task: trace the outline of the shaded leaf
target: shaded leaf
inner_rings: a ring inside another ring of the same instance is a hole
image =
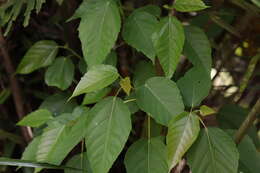
[[[3,104],[9,97],[11,93],[9,89],[3,89],[0,93],[0,104]]]
[[[89,71],[83,76],[78,84],[75,89],[71,97],[71,98],[79,95],[85,93],[89,93],[106,87],[112,83],[117,79],[119,75],[116,68],[110,65],[97,65],[89,69]]]
[[[113,0],[91,0],[87,1],[84,1],[76,12],[73,18],[81,17],[81,21],[78,29],[79,31],[79,37],[81,41],[84,58],[88,65],[89,66],[100,64],[103,62],[113,46],[117,38],[118,34],[120,30],[120,26],[121,24],[119,11],[116,2]]]
[[[146,80],[152,77],[156,76],[156,72],[154,67],[152,63],[151,62],[141,61],[136,65],[134,72],[133,83],[133,84],[136,88],[142,85],[146,82]]]
[[[117,55],[115,51],[111,51],[107,56],[104,62],[104,64],[110,65],[116,67],[117,65]]]
[[[137,89],[136,92],[137,103],[140,108],[154,118],[156,122],[167,126],[170,120],[175,116],[176,116],[184,111],[184,107],[180,93],[178,88],[176,84],[172,81],[171,80],[164,77],[153,77],[146,81],[145,84]]]
[[[18,122],[17,125],[23,126],[38,127],[42,125],[48,121],[53,119],[53,117],[51,113],[52,112],[50,112],[46,109],[39,109],[35,111],[30,113],[31,114],[26,115],[23,119]]]
[[[197,138],[199,134],[200,128],[199,118],[195,114],[186,112],[184,112],[179,115],[173,118],[170,122],[168,126],[169,127],[167,136],[166,140],[167,140],[168,161],[170,164],[170,170],[177,165],[180,160],[181,160],[183,156],[195,141]]]
[[[36,42],[28,51],[27,51],[19,65],[17,69],[17,73],[23,74],[27,74],[32,72],[42,67],[44,67],[48,66],[52,63],[58,52],[58,46],[56,42],[49,40],[44,40]]]
[[[123,30],[123,37],[126,42],[133,47],[139,51],[140,51],[154,62],[155,58],[155,50],[153,44],[151,35],[155,32],[155,28],[158,22],[154,16],[146,12],[140,12],[140,9],[139,12],[135,11],[126,19]]]
[[[203,106],[200,106],[200,113],[202,116],[206,116],[211,115],[216,113],[217,112],[213,109],[205,105],[201,105]]]
[[[164,17],[159,23],[153,36],[153,40],[156,52],[165,74],[168,78],[171,78],[179,62],[181,54],[184,44],[184,31],[181,22],[179,21],[174,17]]]
[[[237,173],[238,169],[238,165],[239,155],[238,151],[234,142],[230,136],[220,129],[216,128],[208,128],[207,130],[203,129],[195,143],[192,146],[187,155],[189,165],[192,171],[192,172],[199,173]]]
[[[106,88],[105,88],[92,92],[85,94],[84,98],[82,102],[82,105],[92,104],[100,101],[107,95],[108,95],[111,90],[112,89],[108,87]]]
[[[49,86],[55,86],[63,90],[67,89],[71,84],[74,76],[74,65],[70,58],[66,57],[59,57],[61,58],[57,58],[54,62],[47,70],[45,74],[45,83]]]
[[[130,146],[126,154],[124,162],[128,173],[141,173],[139,172],[146,173],[168,173],[168,167],[167,160],[166,147],[164,143],[158,138],[151,138],[150,140],[142,139],[139,140]]]
[[[135,10],[137,12],[146,12],[158,18],[161,16],[161,8],[159,6],[153,5],[148,5],[144,6]]]
[[[205,3],[201,0],[175,0],[174,3],[174,7],[177,11],[184,12],[189,12],[202,10],[206,8],[208,8],[208,6],[204,4]]]
[[[80,169],[82,169],[85,171],[71,170],[65,170],[65,173],[92,173],[90,166],[89,161],[87,157],[87,153],[85,152],[83,153],[81,153],[73,156],[66,164],[66,166]]]
[[[191,26],[186,26],[184,27],[185,35],[184,54],[185,54],[195,67],[201,68],[205,70],[209,75],[210,77],[211,68],[212,64],[211,51],[211,46],[209,41],[206,35],[203,30],[197,27]]]
[[[127,106],[123,103],[121,99],[114,97],[108,97],[95,105],[89,112],[89,122],[86,131],[87,131],[86,140],[87,153],[91,166],[93,173],[107,173],[118,156],[122,150],[128,138],[129,134],[131,130],[131,123],[130,112]]]
[[[194,67],[187,72],[186,72],[184,76],[177,81],[177,84],[181,92],[183,99],[185,105],[190,107],[194,107],[200,105],[201,101],[206,97],[208,96],[211,86],[211,80],[207,73],[204,71],[198,68],[197,68]]]

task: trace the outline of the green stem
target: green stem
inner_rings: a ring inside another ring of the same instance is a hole
[[[253,124],[257,117],[257,116],[260,112],[260,98],[259,98],[246,118],[238,130],[235,135],[235,143],[238,144],[239,144],[247,132],[248,130]]]
[[[71,55],[73,55],[78,58],[81,59],[83,58],[72,49],[66,46],[67,45],[64,46],[58,46],[58,48],[59,48],[67,50],[73,54]]]

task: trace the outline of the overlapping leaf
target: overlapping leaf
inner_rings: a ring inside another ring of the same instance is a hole
[[[184,26],[185,36],[184,53],[187,57],[192,63],[195,66],[199,68],[203,69],[210,75],[212,63],[211,52],[211,46],[209,41],[204,31],[197,27],[191,26],[186,26],[185,28]]]
[[[78,29],[79,31],[79,37],[81,41],[84,58],[88,65],[90,67],[94,65],[100,64],[103,62],[113,46],[117,38],[120,28],[121,23],[120,18],[119,10],[117,5],[114,0],[88,0],[83,2],[72,18],[72,19],[76,18],[81,17],[81,21]]]
[[[57,58],[54,62],[47,70],[45,74],[45,81],[48,86],[55,86],[63,90],[67,89],[71,84],[74,76],[74,65],[70,58],[66,57],[59,57],[61,58]]]
[[[185,75],[177,81],[177,84],[181,92],[183,99],[185,105],[191,107],[198,106],[205,97],[208,96],[211,86],[211,80],[207,73],[205,73],[205,71],[201,69],[193,67],[192,69],[185,73]]]
[[[23,126],[38,127],[42,125],[53,118],[52,114],[46,109],[39,109],[35,111],[30,113],[31,114],[26,115],[23,119],[18,122],[17,125]]]
[[[91,166],[93,173],[107,173],[118,156],[122,150],[128,138],[129,134],[131,130],[131,123],[130,112],[126,106],[121,99],[114,97],[108,97],[95,105],[89,113],[89,122],[86,131],[87,131],[86,140],[87,153]]]
[[[115,81],[119,76],[119,75],[116,68],[110,65],[97,65],[89,69],[89,71],[83,76],[78,84],[75,89],[71,97],[74,97],[84,93],[89,93],[106,87]]]
[[[169,127],[167,137],[168,161],[170,164],[170,170],[175,166],[176,166],[186,152],[191,146],[194,142],[199,134],[200,128],[199,118],[195,114],[186,112],[183,112],[183,113],[173,118],[170,122],[168,126]]]
[[[124,162],[126,167],[127,173],[141,173],[139,172],[146,173],[168,173],[168,167],[167,160],[166,147],[164,143],[158,138],[152,138],[150,139],[141,139],[134,143],[128,150],[126,154]]]
[[[188,12],[202,10],[206,8],[208,8],[208,6],[204,4],[205,3],[201,0],[175,0],[174,3],[174,7],[177,11],[184,12]]]
[[[148,79],[143,86],[139,87],[136,92],[137,103],[142,110],[146,112],[155,119],[155,121],[163,125],[167,126],[170,120],[175,116],[176,116],[184,111],[184,107],[181,96],[179,90],[177,86],[174,82],[167,78],[163,77],[154,77],[149,79]]]
[[[158,56],[160,63],[161,64],[166,76],[170,78],[171,78],[176,68],[179,61],[184,44],[184,31],[181,23],[174,17],[164,17],[159,23],[153,36],[153,40],[157,56]]]
[[[143,53],[154,62],[155,56],[155,51],[152,40],[152,34],[154,33],[156,26],[158,22],[154,16],[146,12],[134,11],[127,19],[124,25],[123,33],[123,37],[126,42],[130,45]]]
[[[44,40],[36,42],[28,51],[27,51],[19,65],[17,69],[17,73],[23,74],[27,74],[32,72],[42,67],[45,67],[51,64],[56,56],[58,52],[58,46],[56,42],[49,40]]]
[[[85,152],[83,153],[81,153],[73,156],[66,164],[66,166],[76,168],[84,170],[82,171],[72,170],[68,170],[68,169],[63,172],[68,173],[92,173],[90,166],[89,161],[87,157],[87,153]]]
[[[238,169],[239,154],[235,144],[230,136],[223,131],[217,128],[210,128],[202,130],[198,138],[191,148],[188,152],[187,159],[188,157],[188,163],[192,171],[192,172],[199,173],[237,173]]]

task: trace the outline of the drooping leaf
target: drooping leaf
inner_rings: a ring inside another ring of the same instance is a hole
[[[163,125],[167,126],[170,120],[175,116],[176,116],[184,111],[184,107],[180,93],[178,88],[176,84],[172,81],[171,80],[164,77],[154,77],[149,79],[148,79],[143,86],[139,87],[136,92],[137,103],[142,110],[146,112],[155,119],[155,121]]]
[[[187,72],[186,72],[184,76],[177,81],[177,84],[181,92],[183,99],[185,105],[190,107],[194,107],[199,105],[204,98],[208,95],[211,87],[211,80],[207,73],[205,73],[205,71],[201,69],[194,67]]]
[[[79,37],[81,41],[84,58],[88,65],[90,67],[94,65],[100,64],[103,62],[113,46],[117,38],[118,34],[120,30],[121,21],[120,20],[120,16],[117,4],[114,0],[90,0],[88,1],[84,1],[76,12],[73,18],[81,17],[81,21],[78,29],[79,31]]]
[[[71,97],[71,98],[79,95],[85,93],[89,93],[106,87],[112,83],[117,79],[119,75],[116,68],[110,65],[97,65],[89,69],[89,71],[83,76],[78,84],[75,89]]]
[[[22,160],[16,159],[12,159],[8,158],[0,157],[0,165],[18,166],[23,167],[41,168],[52,169],[58,169],[58,170],[62,169],[66,170],[64,169],[77,170],[82,171],[82,170],[75,168],[63,166],[58,166],[50,164],[45,163],[41,163],[29,161]]]
[[[184,26],[185,36],[184,53],[194,66],[200,68],[205,69],[206,72],[210,75],[212,63],[211,52],[211,46],[209,41],[204,31],[197,27],[191,26],[186,26],[185,28]]]
[[[202,10],[206,8],[208,8],[208,6],[204,4],[205,3],[201,0],[175,0],[174,3],[174,7],[177,11],[184,12],[189,12]]]
[[[241,125],[242,123],[245,119],[249,112],[250,111],[246,109],[234,104],[226,104],[220,109],[216,117],[220,128],[225,129],[238,129]],[[259,138],[257,133],[257,129],[255,126],[251,126],[248,130],[247,133],[251,138],[258,149],[260,147],[260,143]]]
[[[47,70],[45,74],[45,83],[49,86],[55,86],[63,90],[67,89],[71,84],[73,79],[74,73],[74,65],[70,58],[66,57],[59,57],[61,58],[57,58],[54,62]]]
[[[52,63],[58,52],[58,47],[57,43],[51,40],[44,40],[36,42],[28,51],[27,51],[19,65],[17,69],[17,73],[22,74],[27,74],[32,72],[42,67],[44,67],[48,66]]]
[[[199,173],[237,173],[238,169],[238,165],[239,155],[238,151],[234,142],[230,136],[220,129],[216,128],[208,128],[207,130],[203,129],[200,133],[199,137],[188,152],[187,155],[188,163],[192,171],[192,172]]]
[[[39,109],[46,109],[50,111],[55,116],[56,116],[63,113],[71,113],[73,110],[77,105],[78,104],[74,101],[76,100],[70,100],[68,103],[67,101],[69,97],[69,95],[64,93],[57,93],[55,94],[50,96],[45,99],[40,106]]]
[[[139,172],[146,173],[168,173],[168,167],[167,160],[166,147],[164,143],[158,138],[151,138],[150,140],[142,139],[139,140],[132,145],[128,150],[126,154],[124,162],[128,173],[141,173]]]
[[[167,141],[168,162],[170,163],[169,167],[170,169],[168,170],[170,170],[175,166],[176,166],[183,156],[195,141],[197,138],[199,134],[200,128],[199,118],[195,114],[186,112],[183,112],[183,113],[173,118],[170,122],[168,126],[169,127],[167,137],[166,139]]]
[[[87,153],[85,152],[83,153],[81,153],[73,156],[66,164],[66,166],[80,169],[84,170],[85,171],[71,170],[65,170],[65,173],[92,173],[92,171],[90,167],[89,161],[87,157]]]
[[[121,87],[127,95],[131,95],[130,94],[132,87],[131,82],[129,77],[125,77],[127,78],[121,79],[119,83]]]
[[[184,31],[181,23],[174,17],[164,17],[159,23],[153,36],[153,40],[156,52],[165,74],[168,78],[171,78],[176,68],[179,61],[184,44]]]
[[[46,109],[39,109],[35,111],[30,113],[31,114],[26,115],[23,119],[18,122],[17,125],[23,126],[38,127],[42,125],[53,118],[52,114]]]
[[[111,90],[111,88],[107,87],[90,93],[85,94],[84,98],[82,102],[82,105],[84,105],[96,103],[100,101],[107,95],[108,95]]]
[[[124,25],[123,32],[123,37],[126,42],[133,47],[139,51],[140,51],[150,59],[154,62],[155,58],[155,51],[152,40],[152,35],[155,31],[156,26],[158,22],[156,18],[152,15],[146,12],[138,12],[134,11],[126,20]]]
[[[36,157],[37,161],[47,163],[58,165],[59,165],[66,156],[73,148],[75,146],[85,137],[86,133],[86,131],[81,129],[85,129],[88,121],[88,112],[84,111],[79,114],[81,115],[75,116],[69,121],[64,121],[64,124],[62,121],[55,123],[49,124],[47,128],[45,128],[40,140],[40,143],[39,143]],[[72,116],[73,115],[67,113],[68,119],[69,120]],[[60,119],[59,118],[60,116],[56,118]]]
[[[89,112],[89,122],[86,131],[87,131],[86,140],[87,153],[93,173],[107,173],[118,156],[122,150],[126,142],[128,137],[131,130],[131,123],[130,112],[125,104],[119,98],[113,97],[108,97],[95,105]]]
[[[139,12],[146,12],[158,18],[161,16],[161,8],[159,6],[153,5],[146,5],[146,6],[139,8],[134,11]]]
[[[152,77],[156,76],[156,72],[154,67],[152,63],[150,62],[142,61],[140,62],[136,65],[134,72],[133,83],[133,84],[136,88],[142,85],[146,82],[146,80]]]
[[[216,113],[216,111],[210,107],[206,106],[207,105],[203,105],[201,106],[200,107],[200,113],[202,116],[206,116],[211,115]]]

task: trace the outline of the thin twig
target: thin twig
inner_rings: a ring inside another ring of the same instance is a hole
[[[11,87],[12,94],[16,109],[17,114],[20,120],[21,119],[22,119],[25,114],[23,100],[20,87],[18,82],[14,74],[15,74],[15,70],[12,64],[11,59],[6,47],[6,42],[3,36],[2,30],[0,27],[0,51],[3,58],[3,64],[5,68],[9,78]],[[28,143],[32,138],[33,136],[32,131],[30,127],[21,127],[23,137]]]
[[[256,103],[253,107],[252,109],[240,127],[235,135],[235,143],[238,144],[239,144],[247,132],[248,130],[253,124],[257,117],[257,116],[260,112],[260,99],[259,97]]]

